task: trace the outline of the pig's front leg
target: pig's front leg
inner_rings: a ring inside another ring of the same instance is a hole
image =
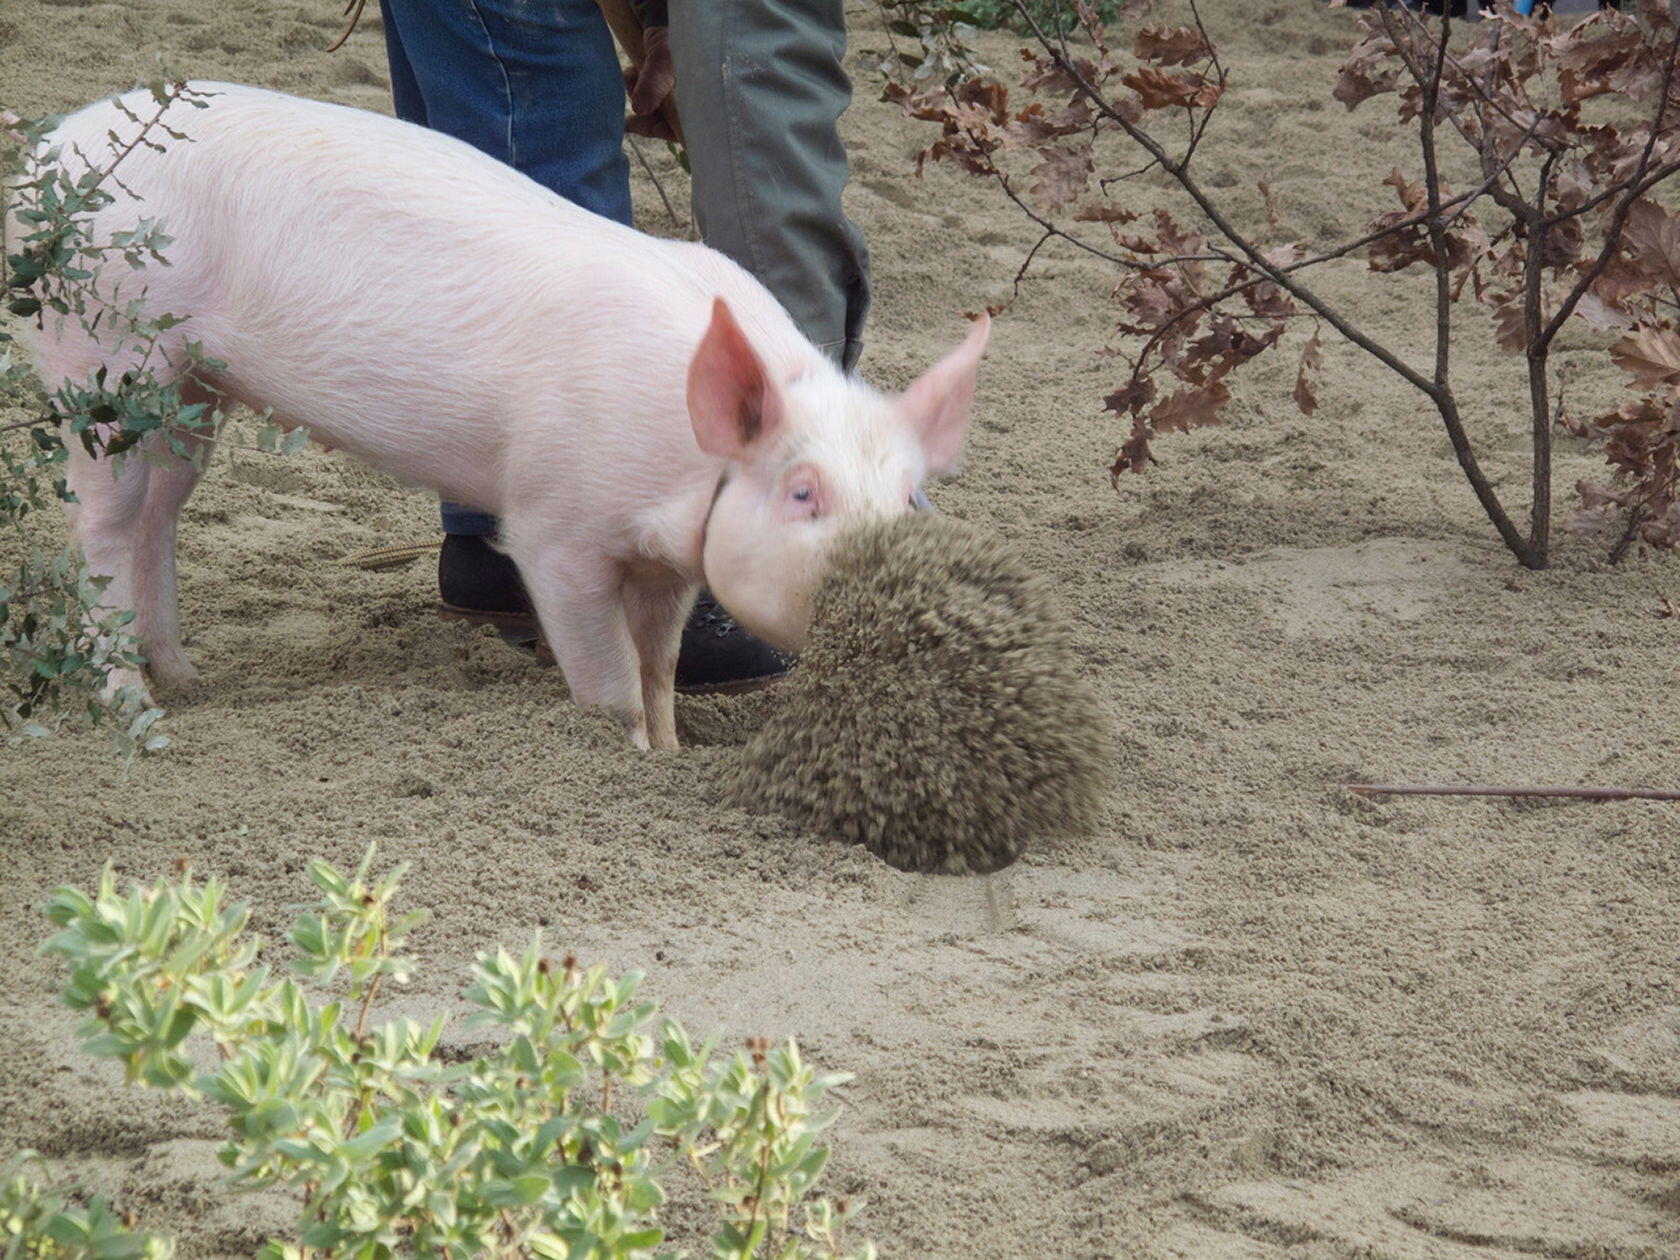
[[[580,555],[575,547],[549,543],[533,546],[521,538],[516,523],[509,521],[506,543],[528,590],[542,630],[577,705],[602,707],[621,723],[636,748],[650,749],[637,656],[624,603],[624,574],[618,564],[598,555]]]
[[[636,573],[627,579],[624,589],[625,610],[639,659],[641,690],[651,748],[665,750],[678,748],[674,710],[674,685],[677,661],[684,625],[698,589],[675,572]]]

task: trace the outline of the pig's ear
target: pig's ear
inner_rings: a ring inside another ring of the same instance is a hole
[[[930,471],[937,473],[948,471],[955,462],[968,425],[976,383],[978,365],[988,342],[991,320],[984,311],[974,321],[966,340],[913,382],[899,400],[900,408],[920,440]]]
[[[779,392],[723,297],[715,298],[711,322],[692,359],[687,378],[687,402],[692,428],[702,452],[736,460],[753,444],[780,425],[783,411]]]

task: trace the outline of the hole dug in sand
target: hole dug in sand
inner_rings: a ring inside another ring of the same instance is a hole
[[[912,515],[857,530],[837,542],[813,603],[811,640],[793,677],[780,688],[779,707],[746,747],[730,790],[738,802],[752,808],[777,810],[813,830],[866,847],[900,869],[945,873],[989,872],[1005,866],[1038,836],[1088,827],[1095,818],[1113,748],[1106,719],[1080,672],[1071,634],[1044,581],[1004,545],[948,518]]]

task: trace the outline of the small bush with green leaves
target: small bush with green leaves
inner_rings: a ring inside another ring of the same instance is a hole
[[[42,1163],[34,1152],[24,1151],[0,1171],[0,1260],[166,1260],[174,1254],[173,1244],[165,1238],[133,1232],[130,1224],[113,1214],[103,1199],[95,1197],[85,1207],[73,1205],[66,1190],[44,1190],[29,1173],[30,1165]]]
[[[1010,0],[957,0],[943,8],[942,16],[981,29],[1008,29],[1018,33],[1030,33],[1032,26]],[[1072,33],[1078,28],[1074,5],[1063,0],[1027,0],[1026,7],[1033,20],[1046,29],[1064,29]],[[1109,22],[1115,19],[1121,7],[1119,0],[1098,0],[1091,7],[1099,20]]]
[[[109,299],[122,282],[102,273],[114,258],[136,273],[161,260],[169,240],[154,221],[103,243],[92,234],[92,215],[115,200],[110,187],[124,158],[140,144],[157,145],[165,111],[188,94],[183,85],[159,82],[151,86],[158,110],[131,145],[113,143],[110,155],[69,154],[40,146],[53,120],[23,122],[0,114],[0,171],[19,236],[7,233],[7,217],[0,214],[0,302],[10,316],[38,323],[73,320],[90,330],[100,327],[114,351],[127,346],[137,365],[116,381],[103,376],[53,391],[14,353],[13,336],[0,326],[0,414],[22,413],[0,424],[0,540],[16,559],[0,571],[0,726],[14,738],[49,734],[72,711],[83,710],[91,723],[110,723],[118,751],[130,759],[167,742],[150,730],[161,713],[146,706],[136,688],[107,689],[110,671],[139,664],[135,639],[125,631],[132,613],[100,607],[106,580],[91,575],[74,547],[48,555],[27,529],[34,511],[75,498],[66,483],[67,439],[79,440],[88,452],[119,460],[152,432],[177,433],[203,423],[203,407],[184,405],[178,388],[161,384],[151,370],[154,350],[175,316],[148,317],[137,293],[116,310]]]
[[[168,742],[152,729],[162,711],[147,706],[138,688],[109,688],[110,671],[143,663],[128,627],[132,613],[100,604],[107,579],[90,575],[80,553],[71,546],[50,554],[37,542],[31,517],[38,510],[75,499],[65,477],[72,442],[119,471],[124,458],[203,457],[194,437],[220,426],[220,410],[186,400],[179,382],[196,367],[215,368],[195,342],[185,343],[186,364],[164,364],[163,334],[185,322],[185,315],[147,310],[144,273],[164,260],[170,239],[155,218],[105,236],[94,232],[94,215],[112,203],[124,160],[136,150],[186,138],[167,121],[185,107],[205,107],[204,93],[163,77],[149,85],[155,107],[147,117],[125,111],[138,130],[126,137],[111,136],[106,153],[73,152],[46,142],[56,119],[24,121],[0,111],[0,173],[11,215],[0,215],[0,305],[8,316],[46,329],[71,321],[96,334],[112,356],[132,365],[117,378],[102,370],[89,379],[48,384],[15,353],[14,334],[0,325],[0,729],[13,739],[49,734],[75,712],[111,730],[116,749],[128,762]]]
[[[991,68],[978,61],[966,41],[978,31],[1006,29],[1025,36],[1035,28],[1064,32],[1075,40],[1083,35],[1074,5],[1063,0],[1024,0],[1024,10],[1010,0],[957,0],[953,3],[940,3],[936,0],[876,0],[888,46],[884,49],[862,49],[863,58],[891,81],[902,78],[915,83],[943,83],[949,87],[972,76],[992,73]],[[1116,19],[1122,6],[1119,0],[1098,0],[1091,8],[1101,21]],[[911,42],[901,47],[900,37]]]
[[[226,1109],[231,1135],[220,1153],[235,1188],[290,1187],[302,1197],[295,1236],[268,1244],[269,1258],[435,1256],[622,1258],[668,1255],[659,1211],[674,1177],[716,1206],[709,1255],[716,1258],[873,1257],[870,1245],[848,1250],[844,1227],[856,1204],[811,1197],[828,1155],[817,1139],[836,1113],[818,1109],[825,1094],[847,1077],[816,1074],[794,1045],[752,1040],[741,1053],[718,1054],[716,1038],[700,1044],[636,993],[641,978],[545,957],[538,939],[519,957],[500,949],[479,956],[467,997],[492,1047],[464,1062],[437,1053],[446,1020],[369,1022],[382,987],[407,981],[411,965],[398,951],[425,914],[392,911],[401,868],[374,879],[371,851],[350,879],[320,860],[307,868],[322,897],[303,912],[291,932],[294,977],[272,976],[260,941],[246,936],[247,905],[228,904],[222,883],[183,877],[123,893],[108,869],[94,895],[60,887],[46,908],[59,930],[41,948],[71,969],[63,998],[88,1016],[81,1030],[90,1053],[122,1063],[128,1081],[212,1101]],[[316,989],[342,979],[342,996],[322,1002]]]

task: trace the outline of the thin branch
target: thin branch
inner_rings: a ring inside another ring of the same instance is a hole
[[[375,975],[372,980],[361,1004],[355,1031],[355,1038],[358,1042],[365,1036],[367,1019],[381,984],[382,975]]]
[[[1223,214],[1180,162],[1170,156],[1155,138],[1122,115],[1086,77],[1069,55],[1052,41],[1022,0],[1011,0],[1040,43],[1086,99],[1150,154],[1184,189],[1224,237],[1249,258],[1253,266],[1311,308],[1346,338],[1367,351],[1419,390],[1433,397],[1437,394],[1433,382],[1352,326],[1341,313],[1302,285],[1286,278],[1286,274],[1267,262],[1258,246],[1241,233]]]
[[[1647,510],[1641,505],[1636,505],[1629,512],[1625,528],[1612,548],[1608,557],[1609,564],[1614,566],[1619,564],[1636,538],[1638,529],[1648,517]]]
[[[140,130],[128,144],[116,152],[112,160],[98,172],[96,184],[111,176],[117,166],[131,153],[145,141],[148,134],[159,122],[165,112],[187,92],[187,86],[183,81],[171,84],[171,89],[164,100],[160,103],[150,119],[143,123]]]
[[[1272,268],[1272,275],[1261,274],[1244,281],[1234,283],[1186,308],[1155,329],[1137,357],[1138,366],[1164,335],[1185,319],[1213,308],[1222,302],[1262,283],[1275,282],[1272,276],[1301,270],[1343,257],[1388,236],[1409,230],[1428,222],[1429,214],[1424,212],[1383,228],[1375,230],[1335,248],[1305,259]],[[1457,205],[1458,211],[1445,221],[1449,226],[1478,198],[1486,191],[1487,184],[1485,180],[1483,185],[1474,191],[1451,198],[1441,203],[1442,209]],[[1237,262],[1227,256],[1227,261]]]
[[[1432,400],[1445,426],[1457,460],[1487,516],[1511,552],[1526,566],[1535,565],[1526,538],[1512,521],[1476,457],[1453,395],[1352,325],[1340,311],[1266,259],[1259,247],[1235,227],[1182,164],[1172,159],[1151,135],[1123,116],[1087,78],[1066,52],[1050,42],[1022,0],[1012,0],[1042,45],[1087,100],[1155,158],[1193,200],[1221,234],[1250,259],[1256,269],[1313,310],[1347,340],[1360,347]]]
[[[1011,301],[1019,294],[1020,287],[1039,249],[1047,242],[1053,238],[1053,233],[1046,230],[1035,243],[1022,262],[1014,278],[1012,289]]]
[[[1113,254],[1091,245],[1078,237],[1060,228],[1028,205],[1014,189],[1007,175],[988,160],[991,172],[1006,196],[1047,234],[1066,240],[1080,249],[1115,265],[1132,270],[1151,270],[1156,264],[1148,264]]]
[[[1444,391],[1449,389],[1451,314],[1452,305],[1451,278],[1445,230],[1441,217],[1441,181],[1437,160],[1434,130],[1441,78],[1450,34],[1450,17],[1444,4],[1434,68],[1424,86],[1423,110],[1420,117],[1421,141],[1428,209],[1428,232],[1434,257],[1436,281],[1436,348],[1434,378],[1437,389]]]
[[[659,177],[652,167],[644,153],[635,135],[627,133],[626,137],[635,156],[655,188],[669,217],[679,229],[687,230],[689,225],[678,216]]]
[[[1575,217],[1585,214],[1622,193],[1627,188],[1626,184],[1616,184],[1586,200],[1573,209],[1558,212],[1545,220],[1543,225],[1549,227]],[[1635,199],[1655,185],[1680,172],[1680,158],[1656,167],[1634,187]]]
[[[1605,787],[1458,785],[1426,784],[1342,784],[1347,790],[1361,796],[1396,795],[1524,797],[1553,797],[1595,800],[1633,800],[1680,801],[1680,791],[1652,789]]]
[[[1525,253],[1524,335],[1527,346],[1527,372],[1530,386],[1532,458],[1531,463],[1532,496],[1529,544],[1536,557],[1544,562],[1549,550],[1551,507],[1551,447],[1552,419],[1548,402],[1548,347],[1541,335],[1543,315],[1543,271],[1547,233],[1530,230]],[[1550,154],[1543,163],[1531,208],[1530,225],[1541,220],[1558,155]]]

